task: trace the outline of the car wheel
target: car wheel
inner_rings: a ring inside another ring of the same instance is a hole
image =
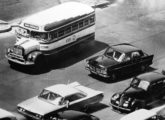
[[[114,73],[112,73],[111,78],[111,80],[116,80],[116,74]]]
[[[83,111],[86,112],[88,110],[89,106],[87,105],[86,104],[83,108]]]
[[[141,72],[145,72],[147,67],[143,65],[142,65],[140,69]]]

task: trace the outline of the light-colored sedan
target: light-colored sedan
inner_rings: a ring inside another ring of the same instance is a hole
[[[77,82],[72,82],[74,83],[66,84],[57,84],[46,88],[42,90],[42,91],[39,95],[22,102],[23,103],[18,104],[17,107],[18,111],[24,115],[30,117],[34,119],[41,119],[43,120],[52,119],[57,116],[56,115],[57,112],[62,111],[68,109],[81,110],[85,109],[89,106],[100,102],[103,98],[104,97],[103,92],[99,91],[86,87],[82,85]]]
[[[16,120],[16,118],[14,114],[6,110],[0,108],[0,120]]]

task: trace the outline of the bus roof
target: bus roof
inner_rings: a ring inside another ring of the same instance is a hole
[[[60,25],[68,22],[68,20],[70,21],[75,18],[77,19],[83,17],[81,16],[87,15],[94,12],[94,9],[88,5],[77,2],[67,2],[62,4],[61,4],[48,9],[32,15],[28,17],[23,20],[20,26],[26,28],[36,31],[45,32],[45,31],[49,31],[53,28],[55,28]]]

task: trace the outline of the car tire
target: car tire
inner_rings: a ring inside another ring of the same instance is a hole
[[[114,73],[113,72],[110,78],[112,81],[115,80],[116,80],[116,74]]]
[[[89,106],[87,105],[86,104],[83,108],[83,112],[86,112],[88,110]]]
[[[140,72],[145,72],[147,67],[144,65],[142,65],[140,69]]]

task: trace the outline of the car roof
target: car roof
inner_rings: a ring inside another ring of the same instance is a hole
[[[83,112],[72,110],[68,110],[60,112],[58,114],[59,117],[64,119],[71,120],[75,120],[84,116],[90,116],[88,114]]]
[[[150,82],[150,83],[155,82],[160,80],[164,80],[165,78],[165,76],[163,74],[156,72],[147,72],[149,73],[145,73],[138,76],[136,77],[142,80],[144,80]]]
[[[121,43],[123,44],[119,44],[110,46],[111,48],[121,52],[127,53],[135,51],[139,51],[140,49],[128,43]]]
[[[0,108],[0,119],[8,117],[15,117],[14,114],[13,114],[10,112],[6,110]]]
[[[164,116],[165,118],[165,108],[161,109],[157,114],[157,115]]]
[[[152,111],[144,109],[140,109],[138,110],[133,112],[127,115],[126,115],[119,120],[144,120],[153,116],[157,114],[156,113]]]
[[[52,91],[50,92],[56,93],[63,97],[65,97],[69,95],[75,94],[79,92],[78,90],[70,86],[63,84],[58,84],[45,88],[45,90]]]

